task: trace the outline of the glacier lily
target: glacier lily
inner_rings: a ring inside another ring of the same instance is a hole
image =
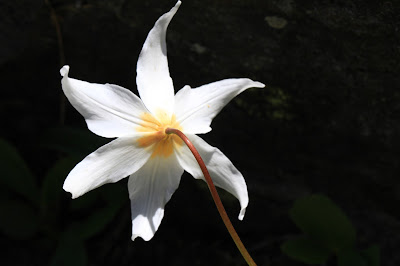
[[[74,199],[104,184],[116,182],[128,176],[128,190],[131,203],[132,225],[132,240],[139,237],[147,241],[151,239],[159,227],[164,214],[164,207],[178,186],[184,170],[197,179],[204,179],[201,171],[189,149],[177,135],[165,133],[167,128],[177,129],[185,133],[198,150],[208,168],[214,183],[234,195],[239,201],[241,208],[238,219],[243,219],[248,202],[248,194],[246,184],[242,175],[221,151],[207,143],[197,135],[209,132],[211,121],[230,100],[243,91],[251,87],[263,88],[264,84],[244,78],[222,80],[193,89],[186,85],[174,95],[174,87],[169,72],[166,50],[166,29],[181,3],[179,0],[172,9],[159,18],[149,33],[141,51],[137,64],[137,87],[140,98],[128,90],[116,85],[90,83],[68,77],[69,66],[62,67],[60,71],[62,77],[62,88],[69,101],[85,119],[88,127],[94,133],[105,138],[116,138],[89,155],[73,168],[67,177],[63,186],[64,190],[71,193]]]

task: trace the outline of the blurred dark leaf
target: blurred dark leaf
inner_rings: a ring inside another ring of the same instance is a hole
[[[70,206],[71,210],[81,210],[89,208],[93,205],[100,200],[105,202],[118,208],[119,208],[128,197],[128,191],[125,184],[115,183],[115,184],[103,186],[87,193],[72,201]]]
[[[88,129],[84,130],[76,128],[66,127],[55,127],[47,130],[44,134],[41,139],[41,144],[43,147],[63,152],[74,155],[87,155],[106,143],[110,142],[110,140],[105,138],[100,137],[96,135],[89,130]]]
[[[79,197],[79,198],[72,200],[70,206],[71,210],[81,210],[86,209],[92,207],[95,203],[100,201],[105,202],[109,205],[113,205],[118,209],[128,197],[128,192],[125,184],[117,183],[112,184],[104,185]]]
[[[2,218],[0,220],[0,229],[4,234],[17,239],[26,239],[31,237],[37,232],[38,228],[39,221],[38,212],[33,208],[27,204],[21,201],[17,200],[9,200],[0,202],[0,213],[2,214]]]
[[[370,266],[379,266],[380,264],[380,250],[379,246],[375,245],[373,245],[361,252],[362,256],[367,260],[367,265]]]
[[[90,191],[79,197],[70,201],[70,209],[73,211],[77,211],[90,208],[93,205],[98,201],[99,195],[99,188],[96,189],[92,191]]]
[[[87,265],[87,255],[85,247],[83,241],[77,237],[71,232],[66,232],[59,241],[59,243],[55,253],[52,259],[51,266],[83,266]]]
[[[63,193],[68,194],[62,189],[64,181],[68,174],[79,161],[79,159],[71,156],[58,160],[50,169],[45,176],[42,188],[41,194],[42,198],[42,205],[45,211],[51,210],[51,214],[57,215],[60,203],[60,199],[63,195]]]
[[[29,200],[34,203],[38,203],[38,188],[35,182],[34,177],[30,171],[24,160],[13,146],[4,140],[0,138],[0,169],[2,169],[2,175],[0,179],[1,185],[6,187],[16,193],[25,197]]]
[[[97,189],[96,191],[90,192],[83,196],[82,198],[88,198],[79,204],[73,204],[77,210],[83,210],[86,215],[84,218],[72,225],[70,230],[73,230],[75,234],[83,239],[87,239],[101,232],[113,219],[123,204],[128,198],[128,193],[126,188],[119,184],[109,184]],[[99,205],[104,205],[100,207]]]
[[[87,239],[95,235],[104,229],[113,219],[118,211],[118,207],[110,205],[90,212],[88,212],[87,218],[80,221],[71,226],[70,230],[71,230],[78,236],[83,240]]]
[[[111,205],[118,207],[120,207],[127,199],[128,201],[128,190],[126,184],[121,184],[122,182],[118,183],[117,183],[104,186],[100,191],[102,198],[106,201]]]
[[[282,252],[293,259],[308,264],[322,264],[328,259],[331,254],[329,250],[323,247],[311,239],[307,237],[301,237],[289,240],[284,243],[281,247]]]
[[[332,251],[336,252],[344,248],[348,248],[353,247],[356,237],[355,229],[349,220],[340,208],[329,199],[322,195],[312,195],[297,200],[290,211],[290,216],[299,228],[312,238],[316,240]]]
[[[344,250],[338,254],[337,259],[337,265],[340,266],[366,266],[368,265],[366,261],[359,253],[354,250],[348,249],[350,250]]]

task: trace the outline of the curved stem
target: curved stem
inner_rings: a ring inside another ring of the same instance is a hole
[[[202,171],[214,201],[222,219],[226,227],[237,247],[248,264],[249,265],[256,265],[256,264],[248,252],[244,245],[240,239],[231,222],[227,214],[219,196],[215,186],[207,169],[205,164],[200,155],[194,146],[188,138],[179,130],[172,128],[167,128],[165,131],[166,134],[175,134],[181,138],[185,143],[193,154],[200,167]]]
[[[45,3],[48,7],[50,11],[50,14],[52,22],[55,28],[58,46],[59,59],[60,67],[64,66],[65,64],[65,57],[63,41],[60,24],[55,10],[54,9],[50,1],[51,0],[45,0]],[[66,106],[66,98],[63,92],[61,90],[60,97],[59,117],[59,121],[60,125],[64,125],[65,120]]]

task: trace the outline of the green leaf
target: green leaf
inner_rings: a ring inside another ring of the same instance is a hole
[[[379,246],[375,245],[373,245],[361,252],[362,256],[367,260],[367,265],[370,266],[379,266],[380,264],[380,250]]]
[[[92,213],[89,213],[87,218],[82,221],[76,222],[71,228],[72,231],[83,240],[87,239],[95,235],[103,230],[113,219],[117,213],[119,209],[115,206],[109,205],[105,207],[97,210],[92,210]]]
[[[42,205],[44,209],[47,213],[51,213],[53,216],[57,216],[60,205],[60,198],[66,195],[71,195],[62,189],[64,181],[68,174],[72,169],[79,161],[79,159],[71,156],[59,160],[50,168],[45,177],[42,187],[41,195]]]
[[[50,265],[53,266],[83,266],[87,265],[87,254],[84,243],[77,237],[70,232],[63,235],[59,241],[59,243]]]
[[[107,205],[112,205],[117,208],[118,208],[125,202],[128,197],[128,193],[127,189],[126,184],[116,183],[104,185],[94,190],[89,192],[70,202],[70,209],[75,211],[78,210],[88,209],[92,207],[97,202],[102,201],[107,203]]]
[[[281,247],[282,252],[293,259],[307,264],[320,264],[324,263],[328,259],[331,254],[329,250],[323,247],[311,239],[307,237],[299,237],[299,238],[286,241]]]
[[[6,141],[0,138],[0,168],[2,172],[0,180],[0,186],[4,186],[10,190],[24,197],[30,201],[34,203],[38,203],[38,188],[34,177],[23,159],[15,148],[15,147],[10,144]]]
[[[84,194],[84,195],[81,196],[70,201],[70,210],[73,211],[79,211],[81,210],[93,208],[92,206],[94,206],[98,200],[98,199],[100,195],[99,189],[100,190],[103,188],[101,187]]]
[[[338,254],[337,258],[337,262],[338,266],[367,266],[367,263],[365,259],[357,252],[354,250],[350,249],[348,250],[344,250]]]
[[[40,142],[42,146],[51,149],[58,151],[64,152],[73,155],[86,155],[92,152],[101,146],[109,142],[109,139],[103,138],[96,135],[88,130],[89,129],[84,130],[76,128],[66,127],[55,127],[47,130],[42,137]]]
[[[336,252],[344,248],[354,247],[356,236],[355,229],[347,217],[340,208],[329,199],[322,195],[311,195],[297,200],[290,212],[290,217],[300,229],[312,238],[316,240],[332,251]]]
[[[74,232],[78,235],[83,239],[87,239],[97,234],[103,230],[111,222],[112,222],[117,213],[126,201],[128,197],[128,193],[126,187],[119,184],[109,184],[97,189],[97,193],[96,196],[101,196],[96,198],[97,202],[97,206],[103,202],[105,203],[105,207],[99,208],[89,207],[86,213],[89,215],[82,221],[78,222],[73,226]],[[94,195],[94,192],[91,193]],[[82,196],[85,197],[86,195]]]
[[[118,183],[116,183],[104,186],[102,188],[100,191],[103,200],[110,204],[114,206],[120,207],[128,198],[129,193],[126,184],[122,184],[122,182]]]
[[[0,220],[0,231],[6,235],[13,238],[20,239],[26,239],[31,237],[35,235],[38,230],[39,225],[39,221],[38,212],[33,208],[27,204],[19,200],[8,200],[0,202],[0,213],[2,214],[2,218]]]

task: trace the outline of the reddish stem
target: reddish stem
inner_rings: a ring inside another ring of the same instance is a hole
[[[219,196],[215,186],[213,182],[205,164],[197,150],[191,142],[184,133],[179,130],[172,128],[168,128],[165,130],[166,134],[175,134],[181,138],[185,143],[193,154],[200,167],[202,171],[214,201],[222,219],[227,229],[235,243],[237,247],[248,264],[249,265],[256,265],[256,264],[250,255],[240,239],[231,222],[227,214]]]

